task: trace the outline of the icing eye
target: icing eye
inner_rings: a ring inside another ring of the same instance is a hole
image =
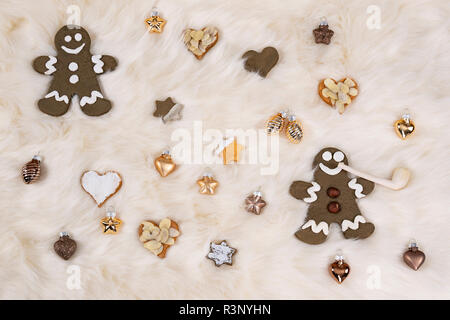
[[[334,153],[333,157],[335,161],[339,162],[343,160],[344,158],[344,154],[342,152],[338,151]]]
[[[332,156],[331,152],[327,151],[323,153],[322,156],[323,160],[327,161],[331,160]]]
[[[82,35],[79,33],[77,33],[77,35],[76,33],[74,37],[76,41],[80,41],[82,39]]]
[[[65,41],[66,42],[70,42],[72,39],[72,37],[68,35],[67,36],[66,35],[64,39]]]

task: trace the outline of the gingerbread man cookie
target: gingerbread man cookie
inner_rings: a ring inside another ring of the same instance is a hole
[[[374,183],[368,180],[361,178],[350,178],[347,173],[338,166],[341,161],[348,166],[348,161],[346,156],[343,152],[335,148],[329,147],[321,150],[316,156],[313,162],[314,174],[314,181],[310,182],[298,181],[293,182],[290,187],[290,194],[297,199],[305,201],[309,206],[305,222],[295,234],[298,239],[309,244],[319,244],[324,242],[327,238],[330,224],[335,223],[339,224],[346,239],[363,239],[369,237],[373,232],[375,228],[373,224],[367,221],[360,211],[357,205],[356,200],[364,197],[372,192],[374,188]]]
[[[104,98],[97,79],[97,75],[116,68],[117,63],[114,57],[106,55],[91,55],[90,48],[91,41],[88,32],[83,28],[76,26],[63,26],[56,34],[54,40],[57,52],[57,56],[41,56],[35,59],[33,63],[34,69],[41,74],[53,76],[48,92],[43,98],[38,101],[38,106],[41,111],[52,116],[61,116],[68,111],[72,97],[78,95],[82,111],[89,116],[99,116],[108,112],[111,108],[111,102]]]

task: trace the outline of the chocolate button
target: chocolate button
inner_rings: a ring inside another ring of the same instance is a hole
[[[327,189],[327,195],[332,198],[336,198],[340,195],[340,191],[337,188],[331,187]]]
[[[337,202],[333,201],[328,204],[327,209],[329,212],[334,214],[339,212],[341,208],[340,209],[340,204]]]

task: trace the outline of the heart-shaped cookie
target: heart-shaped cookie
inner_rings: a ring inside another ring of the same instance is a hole
[[[279,55],[276,49],[272,47],[266,47],[259,53],[253,50],[248,51],[241,57],[246,60],[243,67],[250,72],[257,72],[260,76],[265,78],[271,69],[275,66],[279,59]]]
[[[83,189],[92,197],[99,207],[100,207],[111,197],[118,192],[122,185],[122,181],[121,177],[117,172],[113,171],[109,171],[102,174],[95,171],[88,171],[82,174],[81,180],[81,184]]]
[[[336,261],[329,266],[329,271],[333,278],[340,284],[347,278],[350,272],[350,266],[346,263],[342,261]]]
[[[168,248],[173,245],[180,234],[179,227],[175,222],[168,218],[160,220],[159,226],[157,223],[148,220],[141,223],[138,230],[139,239],[144,245],[144,247],[160,258],[164,258],[166,254]]]
[[[359,92],[358,85],[354,79],[347,77],[336,82],[333,78],[328,78],[320,81],[318,88],[318,92],[321,99],[331,106],[337,108],[339,113],[342,114],[347,106],[355,99]]]
[[[186,46],[191,53],[200,61],[206,53],[217,43],[219,36],[218,29],[214,27],[209,26],[199,30],[190,28],[185,30],[183,34],[183,39]]]

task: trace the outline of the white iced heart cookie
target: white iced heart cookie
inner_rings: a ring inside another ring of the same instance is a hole
[[[82,175],[81,179],[81,183],[82,187],[95,201],[99,208],[111,197],[118,192],[122,185],[122,181],[121,177],[117,172],[111,171],[101,174],[95,171],[87,171]]]

